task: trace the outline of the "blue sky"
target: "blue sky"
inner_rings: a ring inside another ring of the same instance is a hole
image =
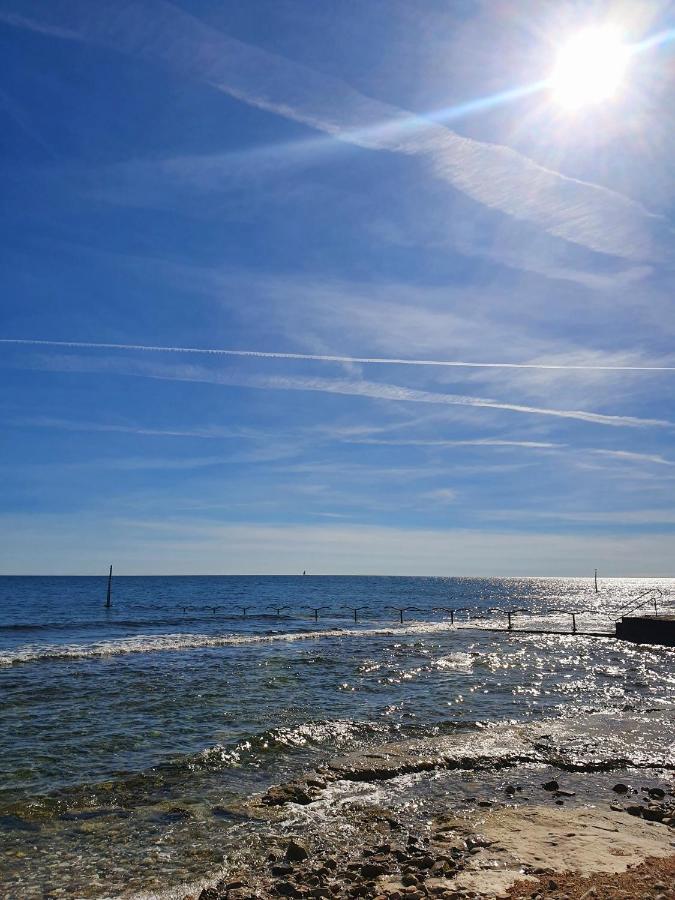
[[[466,2],[406,0],[196,0],[133,2],[0,0],[0,176],[5,204],[0,362],[2,573],[97,573],[110,561],[127,574],[277,572],[432,574],[628,574],[674,574],[675,516],[673,241],[675,42],[669,41],[673,4]],[[562,42],[581,28],[618,21],[631,44],[650,44],[632,57],[622,88],[612,100],[570,112],[558,106],[545,83]]]

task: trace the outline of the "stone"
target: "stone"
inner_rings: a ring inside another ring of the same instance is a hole
[[[629,814],[637,817],[641,816],[643,812],[643,806],[632,804],[634,805],[629,805],[625,807],[625,811]]]
[[[280,881],[275,885],[277,893],[283,896],[288,896],[293,897],[297,896],[298,892],[296,887],[291,882],[285,881]]]
[[[611,789],[616,793],[621,794],[625,794],[629,792],[629,788],[626,784],[622,783],[616,783]]]
[[[660,788],[656,787],[648,790],[647,792],[649,797],[653,799],[663,799],[665,796],[665,791]]]
[[[285,857],[289,862],[301,862],[307,859],[309,855],[308,851],[304,845],[295,840],[291,840],[286,848]]]
[[[216,889],[212,887],[208,887],[203,889],[199,895],[199,900],[219,900],[220,894]]]
[[[271,867],[271,871],[272,875],[277,876],[283,876],[291,874],[293,870],[291,865],[283,864],[276,864]]]
[[[367,879],[373,879],[381,876],[387,874],[387,869],[385,866],[372,862],[368,862],[361,866],[360,870],[363,877]]]
[[[650,806],[642,809],[642,817],[647,821],[659,822],[663,820],[664,816],[664,811],[658,807],[654,807]]]
[[[542,788],[547,791],[553,792],[554,791],[558,791],[560,788],[559,783],[555,780],[550,780],[542,784]]]

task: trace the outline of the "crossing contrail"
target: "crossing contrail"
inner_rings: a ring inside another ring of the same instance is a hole
[[[135,344],[45,340],[37,339],[0,338],[0,344],[56,347],[78,349],[93,349],[210,355],[228,357],[240,357],[381,365],[398,365],[440,367],[572,371],[645,372],[675,372],[675,366],[651,365],[590,364],[492,362],[375,357],[364,357],[322,354],[310,354],[240,349],[183,347]]]

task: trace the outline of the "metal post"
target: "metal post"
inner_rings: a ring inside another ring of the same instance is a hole
[[[509,610],[507,613],[508,621],[508,623],[507,630],[511,631],[512,629],[511,613]]]
[[[575,615],[576,614],[572,613],[572,633],[576,635],[577,630],[576,625],[576,620]]]
[[[454,609],[451,609],[450,612],[451,621],[451,625],[454,625],[454,613],[455,613]]]
[[[106,601],[105,608],[110,609],[111,607],[111,596],[112,574],[113,567],[111,563],[110,568],[107,589],[107,596]]]

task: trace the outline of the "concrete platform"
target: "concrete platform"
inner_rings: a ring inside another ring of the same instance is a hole
[[[616,625],[616,638],[637,643],[649,643],[675,647],[675,615],[645,615],[643,616],[624,616]]]

